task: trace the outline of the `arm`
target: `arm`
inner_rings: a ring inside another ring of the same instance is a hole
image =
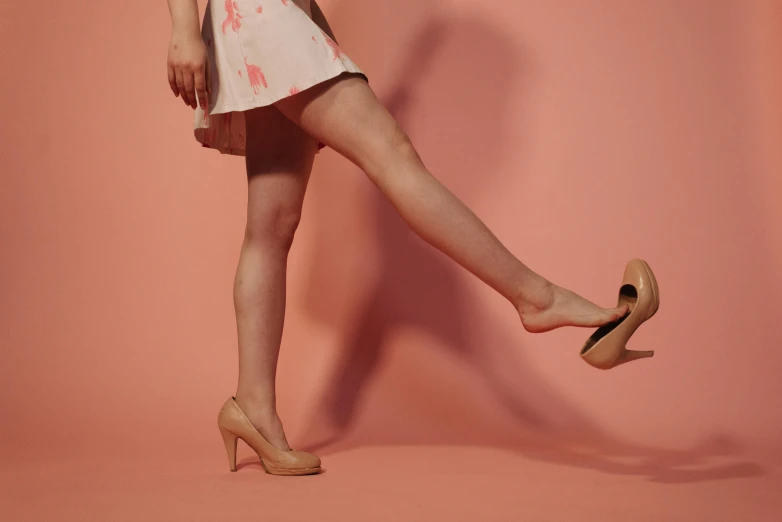
[[[191,35],[199,33],[200,26],[197,0],[167,0],[173,28],[174,32],[190,33]]]
[[[313,20],[334,42],[338,44],[335,36],[327,21],[325,16],[316,1],[317,0],[311,0],[311,11]]]
[[[195,109],[199,103],[203,109],[207,103],[206,95],[209,89],[207,78],[207,52],[200,33],[200,24],[197,0],[167,0],[172,22],[172,32],[168,54],[168,76],[169,84],[175,96],[181,96],[185,104]]]

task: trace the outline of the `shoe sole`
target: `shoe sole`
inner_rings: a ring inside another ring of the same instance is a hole
[[[261,464],[264,469],[266,473],[274,475],[294,476],[316,474],[321,471],[321,467],[292,469],[276,468],[269,466],[261,458]]]

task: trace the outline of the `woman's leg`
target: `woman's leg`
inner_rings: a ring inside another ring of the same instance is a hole
[[[625,308],[602,308],[561,287],[550,282],[521,263],[468,208],[427,170],[406,134],[376,97],[366,81],[355,75],[342,75],[275,103],[281,112],[315,138],[319,139],[361,168],[390,201],[412,229],[426,241],[443,252],[507,298],[515,307],[525,328],[532,332],[541,332],[564,326],[598,326],[617,319],[625,313]]]
[[[300,218],[304,196],[318,143],[280,113],[273,105],[246,111],[248,196],[247,224],[234,284],[234,299],[237,323],[239,351],[239,374],[236,395],[237,403],[271,444],[282,450],[289,449],[276,409],[275,378],[286,304],[286,273],[288,253]]]

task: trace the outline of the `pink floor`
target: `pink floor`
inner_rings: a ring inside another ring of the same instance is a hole
[[[246,520],[300,521],[307,520],[334,521],[561,521],[719,521],[774,522],[782,520],[782,459],[747,455],[624,457],[599,456],[572,450],[567,456],[560,450],[514,450],[482,447],[450,446],[395,446],[363,447],[323,452],[324,473],[306,477],[278,477],[265,474],[248,448],[240,443],[239,470],[231,474],[217,440],[214,449],[193,454],[177,453],[176,447],[141,459],[133,456],[62,455],[54,448],[29,456],[5,461],[0,479],[0,509],[2,520],[199,521]]]

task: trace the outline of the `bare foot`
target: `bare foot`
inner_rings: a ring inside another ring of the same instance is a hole
[[[627,313],[628,309],[626,305],[616,308],[603,308],[566,289],[549,283],[543,290],[517,307],[522,324],[527,331],[533,333],[541,333],[565,326],[590,327],[598,327],[619,319]]]
[[[268,442],[281,451],[289,451],[291,449],[287,442],[281,421],[274,407],[270,406],[267,401],[260,400],[243,396],[237,393],[235,397],[236,402],[255,427]]]

